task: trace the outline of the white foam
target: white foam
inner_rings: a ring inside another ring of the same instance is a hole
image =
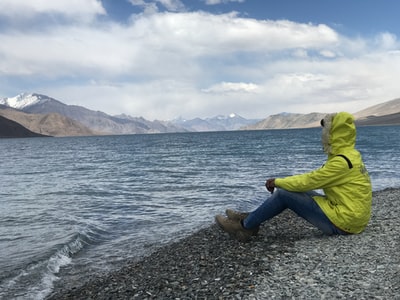
[[[72,263],[72,256],[80,251],[84,246],[84,242],[83,242],[80,234],[70,242],[57,251],[46,261],[40,261],[27,267],[26,269],[20,271],[20,273],[4,282],[0,286],[0,298],[28,299],[41,300],[45,299],[53,290],[55,281],[59,280],[58,274],[62,268]],[[21,282],[29,282],[27,289],[23,291],[18,288]]]
[[[47,269],[44,273],[41,280],[40,284],[35,288],[35,293],[32,297],[37,300],[41,300],[47,297],[52,291],[54,286],[54,282],[60,278],[57,275],[61,268],[66,266],[72,263],[72,255],[78,252],[83,248],[83,244],[79,235],[76,239],[66,245],[61,249],[56,252],[53,256],[51,256],[47,264]]]

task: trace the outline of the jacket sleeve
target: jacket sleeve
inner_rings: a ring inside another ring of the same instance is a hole
[[[275,185],[286,190],[296,192],[304,192],[317,189],[322,189],[343,184],[350,180],[348,175],[350,171],[347,162],[342,158],[337,156],[327,160],[325,165],[320,168],[310,172],[299,175],[296,175],[283,178],[275,178]]]

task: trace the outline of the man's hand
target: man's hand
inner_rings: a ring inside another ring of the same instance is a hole
[[[272,194],[274,190],[275,186],[275,178],[270,178],[272,179],[268,179],[265,184],[266,187],[268,191]]]

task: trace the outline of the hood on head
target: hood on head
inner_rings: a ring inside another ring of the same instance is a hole
[[[322,136],[322,144],[324,152],[329,155],[330,154],[334,155],[339,154],[342,149],[347,148],[354,148],[356,140],[356,128],[354,122],[354,117],[350,114],[346,112],[338,112],[340,113],[329,114],[325,116],[323,120],[321,120],[321,126],[323,123]]]

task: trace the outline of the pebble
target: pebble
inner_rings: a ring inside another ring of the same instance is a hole
[[[47,299],[239,299],[400,299],[400,261],[398,253],[400,246],[400,189],[388,189],[374,193],[372,218],[368,227],[362,234],[345,236],[326,236],[291,212],[286,211],[261,227],[259,234],[248,243],[240,243],[223,232],[214,224],[200,230],[187,237],[157,249],[139,261],[130,261],[121,269],[105,275],[89,279],[80,286],[67,289],[59,287]]]

